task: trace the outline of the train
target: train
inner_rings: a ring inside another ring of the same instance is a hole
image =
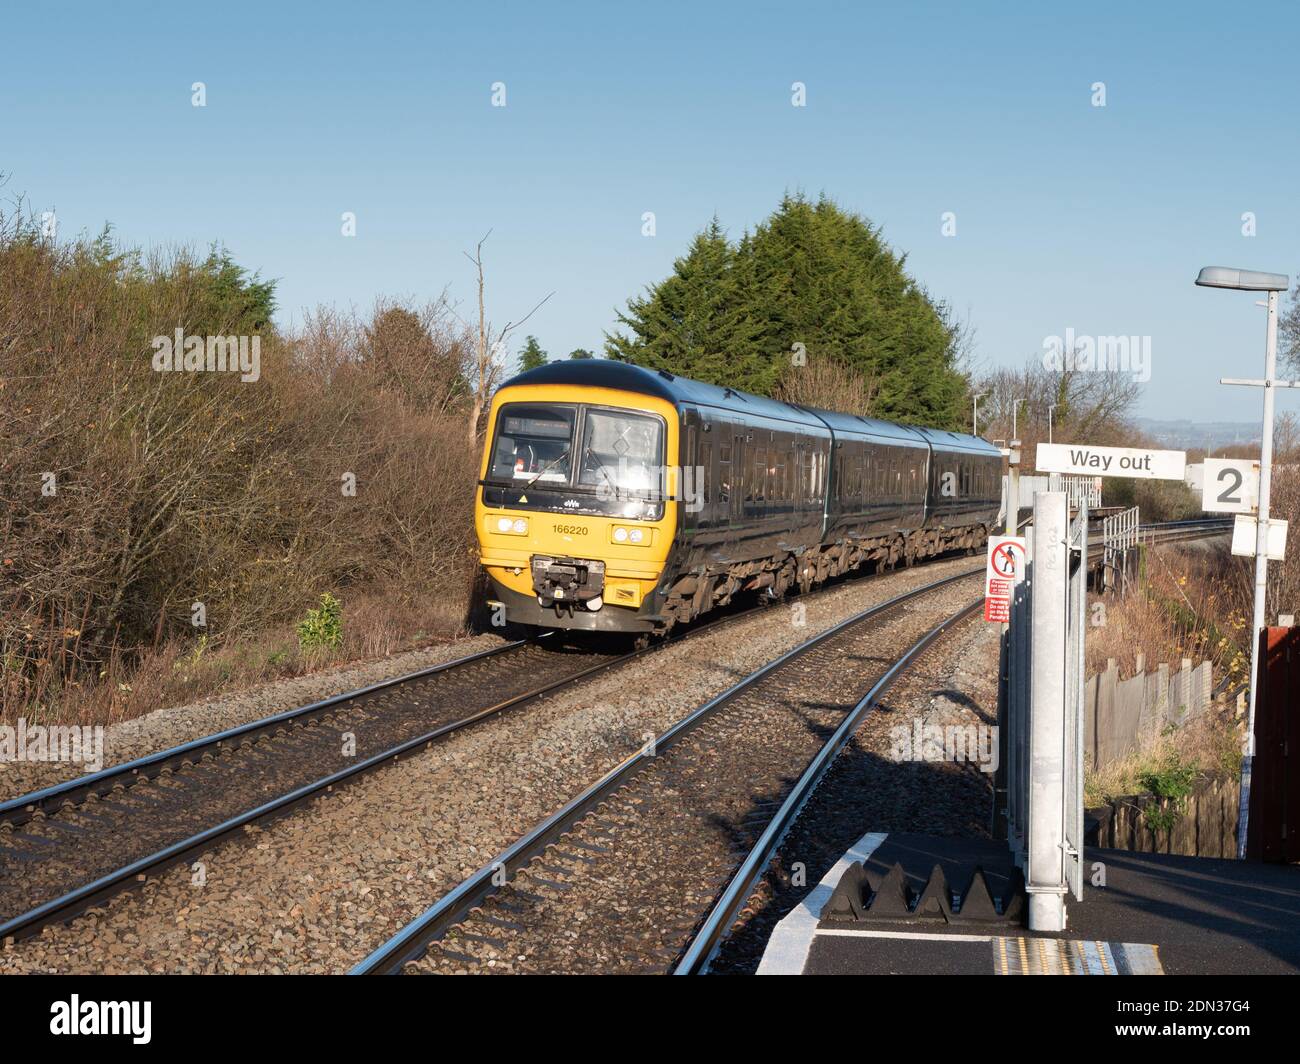
[[[631,634],[642,640],[699,617],[749,590],[774,600],[853,570],[906,566],[947,551],[980,549],[1001,516],[1003,455],[980,437],[796,405],[619,361],[584,359],[551,363],[513,377],[499,388],[491,402],[475,503],[476,531],[494,624]]]

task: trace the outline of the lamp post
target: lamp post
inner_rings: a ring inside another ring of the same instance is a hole
[[[1053,443],[1052,428],[1052,412],[1058,404],[1049,404],[1048,409],[1048,420],[1049,440],[1049,444]]]
[[[978,436],[978,404],[980,399],[987,396],[990,393],[986,392],[973,395],[973,431],[971,435]]]
[[[1222,378],[1220,383],[1263,387],[1263,413],[1256,543],[1254,609],[1251,637],[1251,665],[1246,748],[1242,762],[1237,847],[1238,860],[1245,857],[1253,758],[1255,750],[1255,725],[1259,680],[1260,632],[1265,622],[1268,553],[1267,549],[1274,422],[1274,388],[1291,387],[1291,382],[1275,380],[1279,293],[1289,288],[1289,278],[1285,275],[1218,267],[1206,267],[1201,270],[1195,283],[1200,286],[1238,290],[1267,292],[1267,315],[1265,362],[1265,377],[1261,380]]]

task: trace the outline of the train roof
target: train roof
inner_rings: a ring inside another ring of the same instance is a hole
[[[511,378],[502,386],[531,385],[566,385],[600,387],[654,396],[676,405],[690,404],[736,411],[793,422],[813,427],[828,427],[837,432],[863,434],[917,444],[928,441],[935,449],[1001,456],[1000,452],[985,440],[966,434],[909,426],[874,418],[798,406],[719,385],[708,384],[662,370],[656,371],[625,362],[603,359],[570,359],[550,363]]]
[[[816,416],[797,406],[723,386],[708,384],[662,370],[656,371],[625,362],[602,359],[571,359],[554,362],[523,373],[507,381],[503,386],[550,384],[600,387],[635,392],[661,398],[676,405],[693,404],[740,411],[816,427],[821,425]]]
[[[945,430],[917,427],[914,430],[929,441],[935,450],[952,451],[984,455],[1001,458],[1003,452],[985,439],[965,433],[957,433]]]
[[[917,429],[910,426],[865,416],[813,408],[807,408],[835,432],[846,435],[863,435],[890,440],[919,447],[925,447],[925,441]]]

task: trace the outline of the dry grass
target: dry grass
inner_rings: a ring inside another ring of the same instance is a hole
[[[1234,583],[1224,576],[1239,560],[1226,555],[1226,548],[1194,549],[1174,544],[1146,549],[1139,586],[1125,595],[1090,596],[1090,605],[1103,604],[1105,623],[1087,630],[1087,670],[1090,675],[1104,670],[1108,659],[1115,659],[1122,677],[1135,674],[1137,655],[1144,655],[1148,672],[1161,663],[1177,664],[1183,658],[1212,661],[1216,682],[1226,674],[1235,682],[1244,682],[1249,670],[1249,618]]]
[[[1098,772],[1085,772],[1085,806],[1092,807],[1103,805],[1117,798],[1145,793],[1150,777],[1166,777],[1176,772],[1191,768],[1197,776],[1234,777],[1240,772],[1242,726],[1231,706],[1217,703],[1200,716],[1177,728],[1168,728],[1158,735],[1148,737],[1140,749],[1132,755],[1111,763]]]
[[[1138,586],[1125,595],[1092,596],[1091,602],[1103,604],[1105,624],[1088,628],[1086,653],[1089,676],[1104,670],[1109,659],[1115,659],[1122,678],[1137,674],[1137,656],[1143,655],[1148,673],[1164,662],[1176,668],[1183,658],[1212,661],[1216,685],[1226,676],[1233,687],[1245,681],[1249,671],[1249,613],[1240,587],[1247,567],[1220,545],[1204,547],[1174,544],[1147,548]],[[1220,700],[1202,715],[1177,729],[1167,728],[1161,734],[1141,736],[1139,751],[1094,773],[1090,768],[1085,775],[1085,802],[1095,807],[1118,797],[1145,793],[1150,778],[1171,778],[1189,770],[1195,775],[1222,776],[1239,772],[1243,727],[1233,707]]]

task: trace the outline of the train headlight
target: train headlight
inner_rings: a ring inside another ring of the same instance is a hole
[[[614,526],[611,531],[611,540],[615,543],[620,544],[649,545],[652,537],[650,530],[637,527]]]
[[[512,529],[512,522],[510,518],[506,517],[500,517],[497,522],[497,529],[501,532],[510,532]]]
[[[528,531],[528,521],[524,518],[512,518],[508,516],[501,516],[495,519],[489,518],[488,523],[489,530],[508,535],[526,535]]]
[[[512,529],[514,533],[520,535],[526,534],[528,529],[528,525],[526,520],[522,518],[518,518],[513,521]]]

